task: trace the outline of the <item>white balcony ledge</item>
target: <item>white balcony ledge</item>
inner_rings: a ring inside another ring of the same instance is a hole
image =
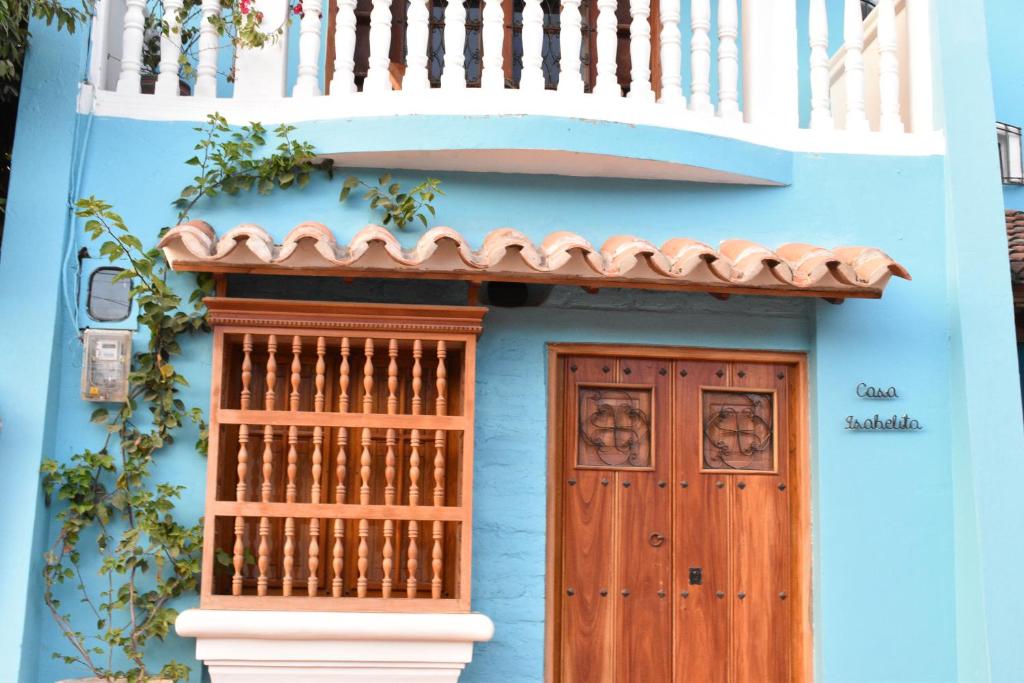
[[[207,665],[212,683],[454,683],[472,657],[473,643],[491,639],[494,629],[492,621],[483,614],[260,611],[192,609],[179,614],[175,627],[179,636],[196,638],[196,656]]]
[[[158,76],[145,72],[143,0],[100,0],[93,26],[89,79],[79,95],[80,113],[155,121],[199,121],[217,111],[233,123],[304,124],[303,133],[321,152],[351,166],[568,175],[774,185],[790,184],[793,152],[901,156],[941,155],[946,145],[933,120],[930,3],[886,2],[863,23],[857,3],[847,3],[841,44],[831,36],[823,3],[813,3],[804,39],[794,1],[766,10],[763,4],[705,1],[688,3],[662,2],[653,24],[649,0],[619,0],[631,14],[628,51],[622,49],[617,27],[570,1],[556,11],[539,0],[526,0],[521,14],[480,0],[444,5],[412,0],[407,18],[393,23],[391,0],[372,0],[373,15],[357,29],[354,2],[310,2],[300,27],[260,50],[222,46],[206,12],[219,14],[223,8],[214,4],[186,20],[207,47],[193,54],[165,36],[160,42]],[[286,0],[254,0],[273,26],[289,12]],[[180,62],[194,66],[195,82],[180,88]],[[231,58],[233,83],[217,69],[224,56]],[[466,49],[436,53],[436,46],[460,44]],[[801,97],[809,115],[806,128],[801,128]],[[180,0],[161,0],[166,12],[180,6]],[[558,31],[546,31],[558,14]],[[322,47],[333,45],[332,61]],[[144,93],[155,77],[154,94]],[[404,51],[391,50],[398,40]]]
[[[786,186],[792,181],[792,153],[797,152],[870,154],[917,156],[943,154],[943,133],[913,134],[783,129],[722,120],[652,102],[643,105],[621,97],[597,104],[591,95],[570,96],[551,91],[524,96],[515,89],[490,93],[477,89],[461,91],[456,97],[437,89],[414,94],[400,91],[340,98],[329,96],[265,99],[182,97],[169,101],[155,96],[101,91],[83,85],[79,106],[82,113],[151,121],[201,121],[213,111],[240,125],[257,119],[266,125],[289,123],[302,126],[302,135],[324,154],[349,167],[564,175]]]

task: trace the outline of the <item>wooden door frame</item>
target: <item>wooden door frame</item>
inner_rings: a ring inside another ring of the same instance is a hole
[[[795,454],[790,464],[792,567],[792,682],[807,683],[813,680],[813,640],[811,610],[812,575],[810,497],[810,452],[807,352],[740,350],[707,348],[585,343],[548,343],[547,480],[544,679],[546,683],[558,683],[554,678],[559,644],[560,620],[556,590],[561,570],[561,559],[558,552],[563,523],[562,488],[555,484],[563,479],[563,462],[559,449],[563,431],[562,388],[559,373],[563,356],[579,355],[605,357],[786,364],[796,372],[793,422],[796,445]]]

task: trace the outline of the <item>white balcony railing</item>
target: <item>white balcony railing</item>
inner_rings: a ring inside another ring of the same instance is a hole
[[[266,48],[232,51],[209,20],[222,12],[219,0],[203,0],[190,19],[197,38],[184,56],[177,37],[147,34],[147,13],[175,20],[180,0],[102,0],[93,31],[89,105],[95,112],[144,118],[193,119],[217,108],[231,118],[291,121],[394,114],[533,114],[614,121],[717,133],[779,147],[918,153],[935,151],[941,136],[933,132],[930,0],[881,0],[866,21],[861,18],[861,0],[844,0],[841,36],[835,35],[839,17],[826,15],[827,0],[794,0],[463,0],[304,0],[304,15]],[[293,7],[285,0],[251,0],[269,28],[284,25]],[[181,78],[180,62],[191,62],[190,78]]]

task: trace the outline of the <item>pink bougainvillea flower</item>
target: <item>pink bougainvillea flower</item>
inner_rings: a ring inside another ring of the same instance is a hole
[[[303,6],[301,2],[297,2],[293,8],[293,10],[294,14],[298,15],[302,15],[303,13]]]

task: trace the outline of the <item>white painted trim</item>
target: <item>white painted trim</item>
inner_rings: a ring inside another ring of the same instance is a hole
[[[312,612],[218,610],[191,609],[179,615],[174,626],[180,636],[197,638],[196,656],[207,665],[212,683],[454,683],[472,657],[473,642],[490,640],[495,628],[490,619],[482,614],[425,613]]]
[[[304,611],[265,611],[188,609],[178,616],[175,625],[178,634],[185,637],[208,638],[272,638],[280,640],[305,640],[313,638],[347,640],[366,640],[399,639],[426,641],[488,641],[494,634],[494,625],[490,618],[479,613],[324,612]]]
[[[547,149],[514,149],[495,147],[472,149],[401,150],[362,152],[346,152],[323,155],[333,159],[337,167],[421,170],[430,172],[449,171],[549,175],[595,178],[621,178],[729,184],[777,186],[783,183],[769,179],[682,163],[677,163],[634,156],[622,156]]]
[[[90,34],[89,68],[88,72],[89,82],[94,84],[106,82],[106,66],[108,38],[108,7],[110,0],[97,0],[95,5]]]
[[[98,116],[160,121],[203,121],[209,113],[220,112],[230,123],[243,124],[256,119],[269,124],[375,117],[431,116],[440,115],[466,117],[537,116],[640,125],[712,135],[777,149],[800,152],[901,156],[941,155],[945,153],[945,138],[941,131],[907,134],[861,133],[770,127],[699,115],[684,108],[621,98],[607,98],[550,91],[527,93],[518,90],[490,91],[467,89],[455,93],[435,89],[413,94],[397,91],[374,94],[354,93],[349,95],[300,98],[232,98],[180,97],[172,105],[153,96],[94,90],[91,97],[83,92],[79,100],[79,113],[93,113]]]

